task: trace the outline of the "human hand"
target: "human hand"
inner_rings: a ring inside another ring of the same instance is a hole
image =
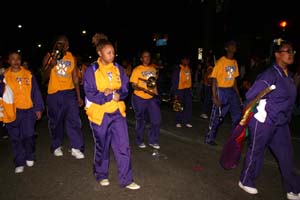
[[[116,93],[118,92],[113,92],[113,100],[117,102],[120,100],[120,94]]]
[[[79,107],[83,106],[84,103],[81,97],[79,97],[78,100],[78,105]]]
[[[218,98],[219,97],[213,97],[212,99],[214,104],[219,107],[221,107],[221,103]]]
[[[37,111],[35,112],[36,114],[36,119],[39,120],[40,120],[42,116],[42,112],[41,111]]]
[[[108,95],[113,93],[113,90],[108,88],[107,87],[104,91],[104,95],[107,96],[108,96]]]

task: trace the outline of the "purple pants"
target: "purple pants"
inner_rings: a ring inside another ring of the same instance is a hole
[[[255,181],[259,174],[263,161],[265,152],[267,148],[270,148],[277,160],[279,165],[279,168],[281,172],[284,189],[287,193],[288,192],[300,193],[300,178],[293,173],[293,157],[291,139],[290,132],[288,124],[281,126],[268,125],[263,123],[258,122],[253,116],[249,124],[249,144],[245,158],[243,168],[241,173],[240,180],[242,184],[251,187],[255,187]]]
[[[222,104],[221,109],[221,114],[219,109],[220,108],[215,105],[213,105],[212,110],[209,127],[209,130],[205,138],[205,142],[209,142],[214,141],[217,135],[217,132],[220,125],[222,121],[220,119],[224,118],[227,114],[229,111],[231,115],[232,124],[232,128],[234,128],[239,122],[242,115],[242,111],[240,101],[238,96],[236,92],[233,88],[218,88],[218,97]]]
[[[35,160],[35,135],[34,137],[35,128],[34,128],[36,121],[36,116],[35,112],[31,109],[25,110],[21,110],[17,109],[17,116],[15,121],[6,124],[7,129],[11,143],[14,155],[14,162],[16,167],[21,166],[25,166],[26,160]]]
[[[146,122],[149,118],[150,124],[150,125],[148,133],[149,140],[148,141],[149,144],[158,144],[160,130],[161,120],[161,113],[160,109],[159,100],[155,98],[147,99],[143,99],[135,95],[132,95],[132,103],[135,114],[136,124],[135,128],[136,134],[136,144],[139,145],[144,142],[144,134],[145,130]]]
[[[95,153],[94,158],[94,175],[97,181],[108,178],[109,173],[110,153],[110,146],[112,147],[118,170],[118,181],[120,186],[123,187],[133,182],[133,178],[132,171],[130,150],[128,134],[128,129],[126,119],[118,111],[111,114],[104,114],[103,120],[100,126],[90,122],[90,125],[93,132]]]
[[[77,149],[81,150],[83,153],[84,147],[83,135],[81,127],[82,125],[80,117],[76,94],[74,90],[68,90],[66,91],[62,91],[52,94],[47,94],[47,112],[49,120],[48,124],[51,136],[51,149],[52,153],[58,147],[62,146],[63,141],[63,137],[65,128],[69,139],[71,147]]]
[[[175,115],[175,124],[180,123],[185,123],[183,124],[191,123],[192,111],[192,91],[189,89],[180,89],[182,90],[178,90],[177,95],[178,95],[178,99],[183,103],[184,108],[182,112],[176,112]]]

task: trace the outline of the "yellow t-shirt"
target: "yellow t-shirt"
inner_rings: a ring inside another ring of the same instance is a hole
[[[57,92],[60,91],[74,89],[75,87],[73,81],[73,79],[72,74],[75,67],[75,60],[71,52],[66,52],[66,53],[62,59],[57,61],[57,65],[52,68],[50,74],[50,78],[48,86],[48,94],[52,94]]]
[[[143,88],[155,93],[156,89],[157,88],[151,89],[147,88],[146,79],[147,81],[150,77],[154,77],[157,81],[157,71],[155,67],[151,66],[146,66],[140,65],[136,67],[135,67],[131,75],[130,79],[130,83],[134,83],[139,87]],[[141,90],[134,90],[134,94],[144,99],[148,99],[153,98],[153,96]]]
[[[212,78],[216,78],[218,85],[218,87],[228,88],[233,87],[235,80],[235,78],[239,76],[239,73],[237,61],[234,59],[229,59],[224,56],[217,61],[215,66],[210,77]]]

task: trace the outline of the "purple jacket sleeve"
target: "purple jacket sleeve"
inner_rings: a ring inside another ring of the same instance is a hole
[[[172,72],[171,80],[172,84],[171,89],[171,93],[175,95],[175,93],[176,95],[178,91],[179,77],[180,70],[181,69],[177,68]]]
[[[83,84],[84,82],[84,90],[86,98],[88,101],[101,105],[112,100],[112,94],[105,96],[103,92],[98,91],[96,84],[95,76],[96,66],[94,65],[90,65],[87,69],[84,75]]]
[[[3,96],[5,84],[4,85],[3,78],[4,78],[3,75],[0,75],[0,96],[2,97]]]
[[[32,87],[31,96],[33,103],[33,109],[36,113],[36,111],[40,111],[43,112],[44,110],[44,103],[39,86],[36,79],[34,75],[32,75]]]
[[[246,99],[249,101],[253,100],[258,94],[266,88],[272,85],[274,81],[273,79],[272,81],[274,75],[268,71],[271,71],[269,70],[266,71],[258,76],[252,87],[247,91],[246,95]],[[266,97],[268,96],[267,94]]]

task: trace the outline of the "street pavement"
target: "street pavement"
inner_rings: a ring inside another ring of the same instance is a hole
[[[192,128],[176,128],[174,122],[174,113],[170,104],[162,103],[162,121],[160,137],[160,143],[161,149],[157,151],[148,146],[144,149],[139,149],[134,143],[134,119],[133,111],[128,108],[127,113],[134,179],[142,188],[135,191],[118,187],[116,165],[112,151],[109,177],[111,184],[107,187],[101,187],[95,180],[92,173],[93,155],[93,139],[86,116],[82,114],[83,128],[85,143],[85,159],[77,160],[70,155],[70,150],[67,135],[63,145],[64,157],[55,157],[50,152],[50,138],[48,130],[46,117],[37,123],[37,144],[36,148],[37,160],[33,168],[26,167],[22,174],[15,174],[14,170],[12,150],[8,139],[0,139],[0,200],[122,200],[242,200],[278,200],[287,199],[282,188],[280,173],[276,161],[270,152],[266,152],[265,160],[257,183],[258,195],[247,194],[237,186],[242,165],[242,161],[236,169],[230,170],[224,170],[219,164],[219,157],[224,143],[230,135],[230,117],[227,117],[221,126],[217,138],[218,146],[210,146],[202,142],[208,127],[208,119],[200,119],[201,107],[200,102],[193,102],[193,109]],[[296,173],[300,174],[300,158],[299,117],[294,117],[291,124],[292,140],[294,147],[295,169]],[[145,142],[147,145],[147,129],[145,135]]]

